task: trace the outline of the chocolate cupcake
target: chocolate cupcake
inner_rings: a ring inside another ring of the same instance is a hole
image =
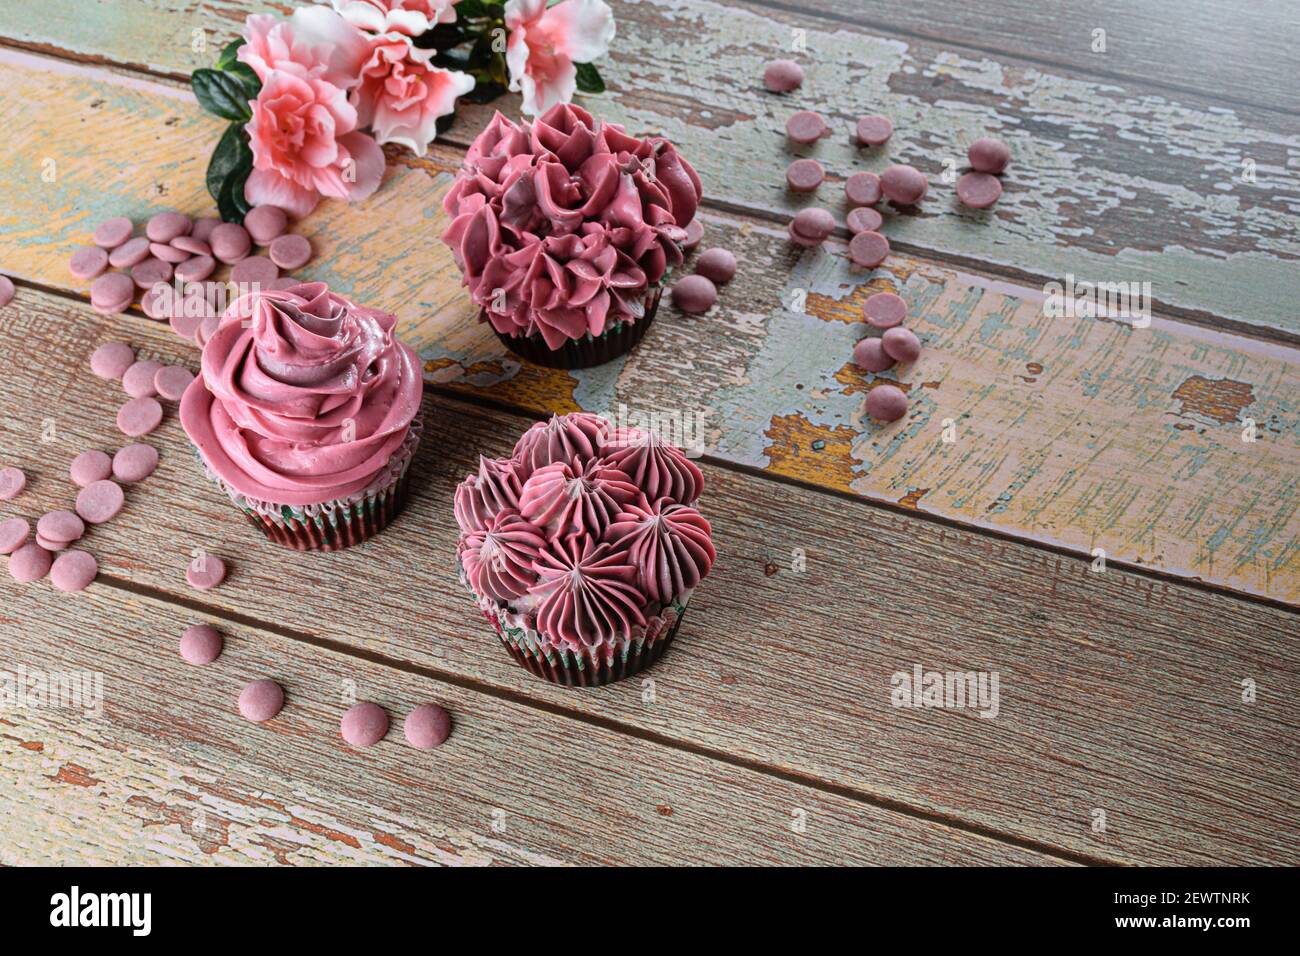
[[[606,362],[630,350],[642,338],[654,317],[667,276],[682,260],[687,225],[694,219],[701,194],[700,180],[691,165],[662,136],[638,140],[620,126],[596,121],[582,108],[561,103],[534,121],[515,124],[498,113],[475,140],[443,205],[453,221],[442,237],[453,253],[481,316],[510,350],[532,362],[550,367],[581,368]]]
[[[407,494],[408,468],[420,437],[421,368],[414,352],[395,338],[393,315],[353,304],[316,281],[285,290],[249,293],[232,302],[203,348],[201,373],[182,396],[180,419],[206,471],[253,523],[271,540],[298,550],[336,550],[360,543],[384,528],[402,508]]]
[[[612,430],[601,417],[579,412],[536,424],[523,435],[510,458],[480,460],[479,470],[457,486],[453,508],[461,533],[458,549],[459,577],[516,661],[539,677],[569,686],[599,686],[638,673],[658,659],[672,642],[691,596],[716,559],[710,525],[697,508],[703,488],[703,474],[680,450],[653,434],[633,429]]]

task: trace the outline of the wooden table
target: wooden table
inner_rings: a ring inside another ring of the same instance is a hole
[[[476,321],[445,247],[440,199],[489,108],[467,107],[424,159],[393,151],[382,190],[358,208],[330,202],[299,226],[319,252],[304,274],[397,315],[426,362],[428,425],[410,511],[372,544],[336,555],[293,556],[261,541],[204,481],[172,411],[152,440],[163,454],[156,476],[130,490],[126,515],[88,536],[102,573],[81,595],[0,579],[0,668],[102,674],[102,715],[52,708],[0,710],[0,862],[375,863],[1300,863],[1296,698],[1300,697],[1300,271],[1300,125],[1295,84],[1300,15],[1290,4],[1156,3],[959,3],[619,1],[608,94],[581,102],[606,118],[675,139],[704,177],[706,241],[735,251],[741,274],[704,318],[665,310],[631,357],[572,374],[522,366]],[[0,9],[1,267],[20,287],[0,319],[0,462],[25,468],[31,488],[0,511],[33,517],[72,500],[65,467],[79,450],[121,444],[112,422],[120,390],[87,374],[88,353],[108,338],[127,338],[146,355],[197,367],[196,350],[140,313],[98,317],[66,259],[103,218],[177,208],[210,215],[202,171],[221,127],[192,101],[186,77],[234,35],[257,0],[9,0]],[[642,678],[592,692],[538,682],[511,662],[454,580],[451,490],[480,454],[503,454],[528,422],[551,412],[618,408],[706,414],[707,505],[721,554],[668,657]],[[874,273],[850,269],[842,235],[816,253],[791,247],[783,230],[799,199],[784,191],[784,120],[795,107],[821,110],[835,130],[812,151],[831,171],[818,199],[842,217],[839,185],[849,172],[887,164],[851,146],[847,132],[858,113],[886,112],[897,127],[887,157],[919,166],[935,183],[920,213],[888,218],[894,255]],[[883,427],[862,416],[867,379],[850,361],[865,296],[899,288],[927,351],[899,376],[912,401],[905,420]],[[455,734],[439,751],[416,752],[395,731],[368,753],[344,746],[336,722],[352,698],[377,700],[397,719],[426,699],[453,711]],[[1043,315],[1044,282],[1064,278],[1151,283],[1151,325]],[[996,672],[1000,712],[892,707],[891,674],[923,670]],[[941,175],[983,133],[1007,139],[1015,156],[1001,203],[985,214],[962,210]],[[233,707],[243,681],[268,674],[286,685],[290,705],[268,726],[246,724]],[[174,649],[181,629],[204,621],[228,634],[225,656],[207,669],[184,665]],[[802,40],[809,79],[796,97],[765,94],[761,66]],[[182,571],[195,547],[226,556],[233,573],[211,593],[189,590]]]

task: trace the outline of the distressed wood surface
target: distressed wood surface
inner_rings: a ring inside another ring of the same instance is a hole
[[[820,200],[838,212],[833,182],[853,171],[908,161],[932,177],[935,188],[919,213],[891,216],[885,230],[896,245],[943,254],[957,263],[996,267],[1017,275],[1151,283],[1154,299],[1172,309],[1231,324],[1300,334],[1300,318],[1287,294],[1299,252],[1300,116],[1212,98],[1078,72],[1067,54],[1051,65],[951,46],[931,39],[895,34],[872,20],[863,25],[780,9],[689,0],[650,0],[615,4],[619,30],[612,57],[603,67],[611,92],[586,104],[635,131],[660,131],[679,143],[701,172],[711,201],[783,218],[811,199],[791,197],[784,188],[783,171],[794,156],[783,136],[784,119],[796,108],[818,109],[832,121],[833,135],[810,150],[835,176]],[[200,5],[155,0],[85,18],[64,0],[24,11],[26,0],[0,12],[0,35],[31,46],[120,63],[137,63],[178,76],[207,60],[192,47],[196,29],[214,49],[236,33],[245,13],[270,7],[255,0]],[[961,166],[968,142],[987,133],[1007,140],[1015,157],[1001,202],[989,213],[966,211],[939,177],[948,162]],[[802,31],[808,80],[797,97],[775,97],[761,89],[762,64],[792,46],[792,30]],[[849,141],[854,117],[874,111],[892,116],[897,132],[886,150],[861,151]],[[447,139],[463,146],[479,129],[492,107],[462,109]],[[494,105],[511,112],[518,101],[508,97]],[[1254,166],[1254,182],[1244,179],[1247,160]]]
[[[1062,861],[1018,847],[761,774],[358,658],[302,643],[127,591],[106,578],[74,597],[57,593],[46,583],[22,588],[5,577],[0,669],[47,675],[98,674],[103,687],[100,713],[80,707],[6,708],[0,715],[0,863],[419,864],[473,865],[638,864],[1054,864]],[[384,741],[363,753],[348,747],[338,734],[338,720],[354,699],[374,700],[386,708],[395,724]],[[433,699],[449,708],[455,722],[452,737],[437,751],[419,751],[404,743],[400,722],[411,707]],[[267,724],[254,725],[239,717],[235,703],[246,680],[270,675],[286,688],[286,708]],[[174,646],[181,630],[197,622],[212,623],[227,634],[224,655],[206,668],[184,664]]]
[[[777,226],[706,212],[709,240],[733,248],[743,266],[710,315],[692,319],[665,306],[639,350],[600,368],[569,373],[522,365],[476,320],[440,234],[445,222],[439,203],[460,154],[436,148],[426,160],[392,162],[383,188],[358,212],[341,203],[327,203],[302,226],[319,253],[305,273],[403,318],[402,333],[423,355],[428,378],[532,410],[676,411],[702,422],[710,453],[725,460],[981,528],[1188,578],[1293,604],[1300,600],[1300,351],[1157,317],[1147,329],[1088,318],[1047,318],[1040,292],[902,255],[869,274],[850,266],[838,241],[814,253],[794,249]],[[85,295],[67,271],[67,257],[101,219],[125,213],[140,221],[160,208],[209,209],[201,174],[217,125],[201,115],[183,90],[11,52],[2,74],[15,93],[0,109],[17,136],[7,173],[23,186],[0,219],[0,259],[15,276]],[[914,399],[911,415],[893,426],[874,425],[862,415],[862,398],[871,383],[850,360],[866,295],[893,288],[909,299],[913,326],[928,347],[916,366],[878,377],[899,380]],[[54,163],[54,182],[41,181],[45,160]]]
[[[1291,701],[1300,690],[1294,613],[1088,564],[706,463],[706,511],[714,523],[721,559],[695,599],[671,654],[646,677],[592,693],[572,693],[538,681],[511,663],[455,580],[451,490],[480,454],[506,454],[527,420],[430,396],[411,509],[375,543],[341,554],[294,557],[264,543],[201,474],[173,414],[151,440],[163,457],[156,475],[130,490],[127,517],[95,529],[87,540],[106,576],[171,601],[200,602],[215,613],[242,616],[286,637],[540,704],[588,720],[609,721],[662,743],[774,770],[888,806],[905,806],[970,829],[1025,840],[1075,859],[1154,863],[1300,861],[1293,782],[1300,767]],[[34,515],[67,503],[66,463],[83,448],[117,446],[111,418],[121,390],[86,373],[85,358],[101,340],[123,335],[149,357],[194,363],[194,350],[159,325],[135,317],[101,321],[79,303],[24,289],[0,339],[0,443],[34,479],[27,495],[0,510]],[[922,669],[997,671],[1002,693],[999,715],[898,709],[890,704],[891,676]],[[183,583],[183,567],[196,546],[228,559],[232,574],[220,588],[199,596]],[[1257,702],[1242,703],[1242,680],[1259,687]],[[1106,813],[1106,833],[1091,830],[1096,809]],[[50,402],[34,408],[25,398],[39,390]]]

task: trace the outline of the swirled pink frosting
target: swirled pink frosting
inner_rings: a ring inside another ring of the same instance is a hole
[[[703,474],[671,444],[642,432],[614,433],[602,417],[575,412],[534,425],[520,439],[511,457],[480,461],[479,471],[456,488],[455,511],[463,531],[458,552],[466,581],[480,600],[523,616],[542,639],[557,647],[610,649],[639,633],[668,605],[689,595],[717,561],[709,524],[694,505],[703,491]],[[615,462],[614,456],[637,467],[634,475]]]
[[[600,335],[612,325],[642,319],[649,290],[660,285],[670,268],[681,264],[685,228],[695,217],[702,190],[697,173],[669,141],[658,136],[642,140],[627,134],[621,126],[595,121],[583,108],[561,103],[533,122],[513,123],[498,112],[474,142],[443,206],[453,220],[441,238],[452,250],[474,302],[497,331],[510,336],[541,335],[552,350],[573,339]]]
[[[353,304],[320,283],[304,283],[289,290],[249,293],[232,302],[202,351],[201,374],[187,389],[180,408],[182,425],[209,468],[238,493],[269,503],[302,506],[343,499],[365,490],[378,477],[404,442],[422,398],[421,370],[415,353],[395,338],[393,315]]]

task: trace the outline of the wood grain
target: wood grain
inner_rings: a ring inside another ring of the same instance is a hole
[[[1050,857],[530,708],[133,594],[103,580],[73,597],[56,592],[45,582],[23,588],[6,579],[0,669],[34,676],[95,674],[103,684],[100,713],[82,706],[6,708],[0,716],[0,863],[156,864],[160,863],[257,864],[623,865],[968,863],[973,864],[1060,864]],[[338,735],[338,718],[355,699],[378,701],[395,721],[385,741],[362,753],[347,746]],[[455,723],[452,738],[436,751],[419,751],[404,743],[400,721],[413,706],[433,699],[450,709]],[[286,709],[265,725],[240,719],[235,704],[244,681],[270,675],[286,689]],[[207,667],[185,665],[174,648],[181,629],[202,620],[227,633],[223,656]]]
[[[1300,471],[1299,351],[1157,318],[1146,330],[1092,318],[1046,318],[1040,292],[900,255],[874,273],[853,269],[838,241],[817,252],[799,252],[767,223],[706,213],[709,240],[734,249],[743,270],[708,317],[695,320],[665,308],[635,354],[600,368],[569,373],[523,366],[476,320],[440,235],[445,222],[439,203],[460,154],[436,148],[425,161],[392,162],[384,185],[359,214],[342,203],[327,203],[302,226],[318,253],[307,274],[403,318],[402,334],[424,356],[427,379],[530,409],[680,413],[701,425],[711,453],[727,461],[1085,554],[1101,548],[1109,559],[1292,603],[1300,601],[1300,522],[1296,476]],[[126,213],[138,221],[171,204],[197,213],[210,208],[201,184],[206,145],[218,128],[180,90],[55,61],[10,54],[5,81],[16,93],[0,109],[18,134],[7,173],[23,185],[0,220],[0,259],[15,276],[85,295],[67,272],[67,257],[102,218]],[[850,361],[865,297],[881,289],[896,289],[910,301],[911,324],[928,346],[919,364],[881,377],[899,379],[913,397],[913,414],[894,426],[872,425],[861,412],[868,381]],[[55,163],[55,182],[41,181],[42,156]],[[1254,421],[1256,442],[1242,440]]]
[[[817,109],[829,118],[834,133],[811,150],[836,177],[901,161],[914,164],[932,178],[935,188],[919,213],[891,216],[886,229],[895,245],[1018,275],[1055,278],[1070,274],[1093,281],[1151,283],[1154,299],[1172,309],[1243,326],[1300,333],[1300,320],[1283,295],[1300,254],[1300,183],[1292,173],[1300,159],[1300,117],[1242,103],[1230,106],[1191,93],[1171,98],[1166,90],[1080,74],[1064,63],[1050,65],[985,54],[802,12],[691,0],[651,0],[616,4],[619,31],[612,59],[601,67],[612,92],[586,105],[636,132],[661,132],[679,143],[701,172],[711,201],[783,218],[805,202],[786,193],[782,173],[792,158],[782,128],[793,108]],[[253,1],[197,7],[171,0],[151,0],[111,14],[106,28],[71,12],[69,0],[53,0],[36,13],[11,4],[0,15],[0,34],[34,46],[185,73],[201,59],[190,42],[198,28],[214,50],[237,31],[243,13],[266,8]],[[1000,203],[988,214],[966,211],[939,177],[949,163],[960,168],[969,142],[982,135],[998,135],[1011,145],[1015,159]],[[809,77],[798,98],[767,95],[760,82],[764,61],[787,52],[798,37]],[[849,141],[854,117],[871,110],[891,115],[897,131],[887,150],[861,151]],[[465,145],[494,108],[462,109],[447,141]],[[517,101],[507,97],[493,105],[512,113]],[[1247,161],[1254,166],[1253,183],[1244,177]],[[49,17],[56,27],[34,26]]]
[[[1295,614],[1072,560],[708,464],[705,509],[715,525],[721,561],[694,601],[672,653],[646,677],[592,693],[573,693],[537,681],[510,662],[455,581],[451,490],[480,454],[504,454],[527,422],[519,418],[430,396],[412,506],[381,538],[362,548],[334,555],[291,556],[262,541],[201,474],[174,418],[151,441],[163,451],[159,472],[129,492],[128,517],[94,530],[88,541],[106,575],[173,601],[196,602],[291,638],[497,693],[517,695],[586,719],[610,721],[653,740],[852,792],[882,805],[908,807],[982,832],[1002,834],[1083,858],[1138,863],[1300,861],[1293,780],[1300,766],[1291,701],[1300,688]],[[2,512],[35,514],[67,502],[66,463],[84,447],[114,448],[112,413],[121,393],[84,372],[84,357],[104,338],[124,335],[150,357],[193,361],[193,350],[159,325],[128,317],[103,324],[79,304],[23,289],[0,339],[0,442],[33,479],[30,493]],[[891,677],[918,665],[927,670],[996,671],[1004,694],[996,720],[969,711],[905,710],[890,706]],[[200,596],[183,585],[183,566],[196,546],[227,558],[233,570],[222,587]],[[1258,686],[1258,700],[1244,704],[1241,681]],[[1091,830],[1098,809],[1106,812],[1106,833]]]

